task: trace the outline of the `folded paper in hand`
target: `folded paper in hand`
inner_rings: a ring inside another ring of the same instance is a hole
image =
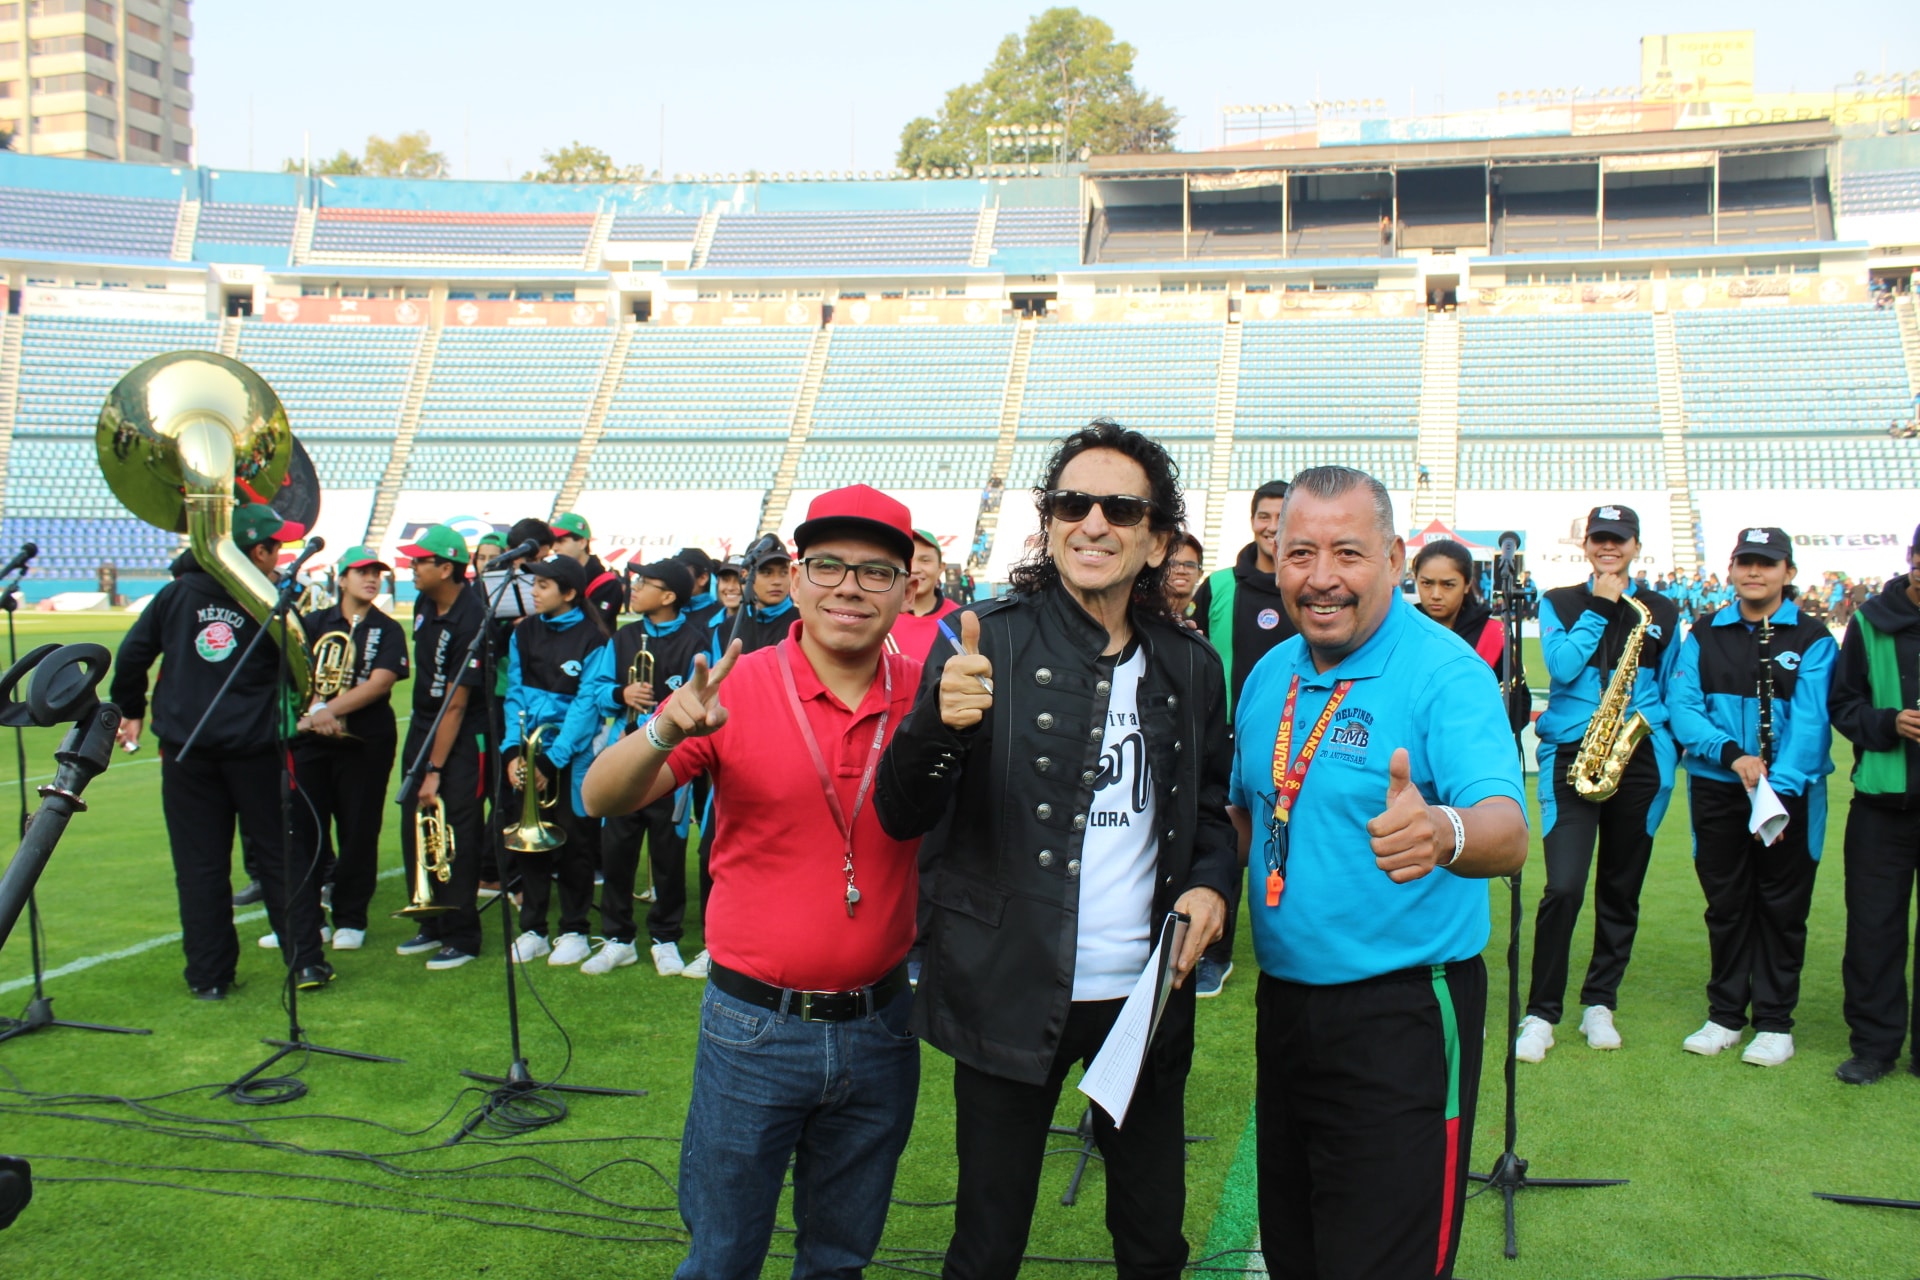
[[[1157,942],[1144,970],[1077,1088],[1110,1115],[1117,1130],[1122,1126],[1144,1062],[1145,1055],[1170,994],[1174,975],[1173,963],[1184,944],[1190,918],[1172,912],[1164,919]]]
[[[1765,846],[1770,846],[1777,841],[1788,824],[1789,815],[1782,801],[1763,776],[1756,787],[1749,790],[1751,806],[1749,830]]]

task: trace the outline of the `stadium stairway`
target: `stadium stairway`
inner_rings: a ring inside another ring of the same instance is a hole
[[[1231,477],[1234,431],[1237,411],[1244,327],[1237,313],[1229,316],[1223,336],[1218,369],[1213,421],[1214,432],[1203,526],[1203,542],[1218,555],[1224,546],[1227,491]]]
[[[292,242],[289,251],[289,265],[298,265],[308,260],[311,255],[317,219],[315,206],[309,204],[301,206],[297,214]]]
[[[1897,296],[1894,305],[1909,384],[1908,389],[1911,396],[1920,398],[1920,311],[1917,311],[1914,295],[1910,292]]]
[[[434,288],[428,309],[429,321],[416,354],[394,439],[392,453],[379,485],[362,542],[370,546],[383,534],[392,517],[407,470],[442,331],[440,318],[444,310],[445,295],[444,286]]]
[[[689,269],[696,270],[706,266],[706,259],[714,239],[720,214],[716,207],[707,211],[701,217],[695,233],[689,265]]]
[[[1683,572],[1699,569],[1702,558],[1699,518],[1692,499],[1687,464],[1684,403],[1679,359],[1672,314],[1663,310],[1652,315],[1663,465],[1669,499],[1670,543],[1675,566]]]
[[[230,359],[238,360],[242,320],[236,316],[222,317],[217,345],[218,353]]]
[[[638,325],[630,322],[620,325],[601,372],[596,392],[583,427],[575,455],[555,501],[551,516],[556,517],[572,509],[579,497],[590,469],[593,456],[604,430],[609,408],[623,377],[628,354]]]
[[[1000,507],[1004,501],[1006,481],[1013,457],[1036,329],[1038,321],[1031,316],[1017,319],[1014,342],[1002,399],[995,450],[989,470],[989,486],[995,477],[1000,478],[1000,501],[990,504],[983,498],[966,564],[967,571],[977,577],[984,573],[996,534]]]
[[[13,437],[21,367],[24,326],[24,318],[14,313],[0,318],[0,513],[4,512],[4,498]]]
[[[1426,468],[1427,484],[1416,483],[1414,502],[1414,525],[1420,529],[1437,519],[1450,526],[1454,523],[1458,471],[1460,342],[1458,322],[1454,314],[1436,309],[1426,315],[1419,411],[1418,466]]]
[[[176,261],[191,261],[202,207],[200,201],[183,198],[177,218],[169,257]]]
[[[799,459],[811,430],[812,414],[823,381],[833,335],[833,324],[823,324],[815,333],[790,421],[788,440],[763,506],[758,534],[762,535],[779,530],[792,492]],[[711,240],[711,229],[706,229],[706,237]]]
[[[989,265],[996,231],[998,216],[998,206],[989,204],[982,207],[979,214],[968,262],[969,267],[983,268]]]
[[[615,214],[609,209],[602,209],[597,215],[580,265],[583,270],[593,271],[599,268],[606,244],[611,233]]]

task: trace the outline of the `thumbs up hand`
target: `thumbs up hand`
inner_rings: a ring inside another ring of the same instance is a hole
[[[1452,853],[1453,828],[1443,815],[1435,813],[1410,779],[1410,756],[1404,747],[1392,752],[1385,810],[1366,825],[1378,867],[1397,883],[1405,883],[1430,874],[1440,858],[1440,831],[1446,831],[1446,852]]]
[[[942,723],[953,729],[965,729],[980,723],[993,701],[991,660],[979,653],[980,624],[978,615],[969,611],[958,614],[960,645],[959,652],[948,658],[943,668],[939,691]]]

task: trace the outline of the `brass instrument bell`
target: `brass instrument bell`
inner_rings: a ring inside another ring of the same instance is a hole
[[[448,883],[456,853],[454,834],[446,823],[443,803],[437,797],[417,805],[414,819],[416,839],[409,905],[391,913],[394,918],[420,919],[449,913],[453,908],[434,903],[433,882]]]

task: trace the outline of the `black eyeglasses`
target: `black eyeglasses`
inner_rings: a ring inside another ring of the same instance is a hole
[[[851,565],[836,559],[821,557],[806,557],[798,562],[804,567],[809,583],[824,588],[833,588],[842,585],[851,569],[859,589],[873,593],[889,591],[907,571],[895,566],[878,563]]]
[[[1167,561],[1168,570],[1183,570],[1189,572],[1198,572],[1202,566],[1197,560],[1176,559]]]
[[[1074,490],[1049,490],[1043,496],[1044,511],[1049,517],[1071,522],[1084,520],[1096,504],[1100,506],[1107,523],[1117,527],[1130,527],[1140,524],[1152,511],[1151,499],[1128,495],[1096,495]]]

